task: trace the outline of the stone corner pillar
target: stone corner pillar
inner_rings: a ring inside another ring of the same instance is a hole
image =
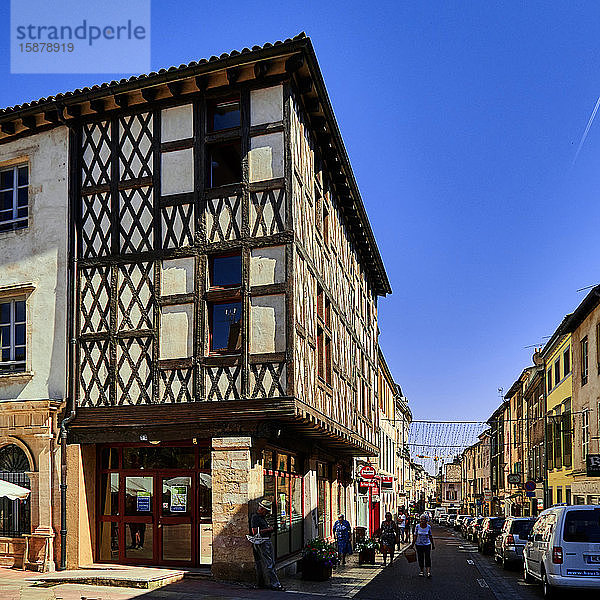
[[[259,453],[252,448],[252,437],[221,437],[212,439],[212,521],[213,533],[212,556],[212,572],[216,579],[255,582],[255,572],[252,548],[246,537],[249,531],[250,503],[254,506],[255,501],[262,498],[264,489],[263,470]]]

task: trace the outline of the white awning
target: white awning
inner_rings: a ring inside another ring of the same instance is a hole
[[[0,480],[0,497],[6,497],[11,500],[22,499],[26,499],[30,493],[30,490],[4,480]]]

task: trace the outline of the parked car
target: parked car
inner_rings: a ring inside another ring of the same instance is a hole
[[[469,525],[467,532],[467,539],[474,542],[477,542],[479,530],[484,519],[485,518],[481,516],[476,516],[473,520]]]
[[[523,552],[524,564],[524,576],[527,581],[538,581],[542,583],[545,598],[553,597],[557,589],[566,588],[575,588],[600,589],[600,505],[577,505],[575,506],[555,506],[542,512],[535,523]]]
[[[461,525],[461,533],[463,537],[463,538],[467,538],[469,525],[473,522],[474,518],[475,517],[469,516],[465,518],[464,518]]]
[[[505,521],[500,535],[496,538],[494,550],[494,556],[497,562],[501,563],[504,568],[523,560],[523,549],[536,519],[533,517],[508,517]]]
[[[447,525],[447,520],[449,516],[449,515],[445,513],[439,516],[438,523],[439,525],[443,526]]]
[[[504,517],[486,517],[483,521],[478,536],[478,548],[480,552],[484,554],[494,551],[495,543],[496,539],[500,534],[505,521]]]
[[[448,517],[447,522],[447,526],[453,528],[457,518],[457,515],[451,514]]]
[[[469,516],[470,515],[463,514],[459,514],[456,519],[455,523],[454,524],[454,529],[460,531],[462,523],[464,519],[465,518]]]

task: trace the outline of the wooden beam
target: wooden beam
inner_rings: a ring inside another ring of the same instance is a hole
[[[99,113],[104,112],[105,108],[105,104],[104,100],[100,99],[98,99],[90,101],[90,109],[97,113]]]
[[[43,114],[45,120],[51,123],[56,124],[59,122],[59,115],[57,110],[52,110],[50,111],[45,111]]]
[[[158,93],[158,89],[155,87],[151,87],[149,88],[144,88],[140,90],[142,96],[145,101],[150,102],[154,101],[155,100]]]
[[[177,96],[181,95],[183,84],[181,81],[173,81],[175,82],[170,82],[166,84],[169,91],[173,97],[177,97]]]
[[[11,122],[8,122],[0,123],[0,130],[5,134],[9,135],[13,135],[15,132],[15,124],[12,120]]]
[[[199,91],[203,92],[207,89],[208,85],[209,79],[208,75],[201,75],[196,77],[195,78],[195,84]]]
[[[263,79],[267,74],[269,70],[271,65],[271,61],[266,60],[255,63],[254,68],[254,74],[256,79]]]
[[[315,97],[313,98],[307,98],[305,101],[305,106],[307,113],[311,114],[320,112],[320,103],[319,98]]]
[[[240,69],[238,68],[230,68],[226,70],[226,74],[229,84],[232,85],[236,83],[239,77],[240,73]]]
[[[65,106],[65,111],[67,116],[71,117],[76,118],[80,116],[82,111],[82,107],[81,104],[71,104],[73,105],[69,105]]]
[[[114,100],[115,104],[121,108],[127,108],[129,104],[129,96],[126,94],[119,94],[114,96]]]
[[[313,82],[311,77],[307,77],[305,78],[300,78],[297,83],[298,87],[298,91],[300,95],[304,95],[310,93],[313,88]]]
[[[304,58],[302,54],[296,54],[286,60],[285,67],[286,72],[293,73],[301,69],[304,64]]]
[[[37,122],[35,116],[31,115],[32,116],[28,116],[22,117],[22,123],[24,127],[31,130],[36,128],[37,126]]]

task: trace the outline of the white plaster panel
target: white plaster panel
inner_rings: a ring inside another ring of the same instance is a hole
[[[256,125],[282,121],[283,119],[283,89],[282,85],[272,87],[264,88],[251,91],[251,125]]]
[[[193,305],[191,304],[164,306],[161,313],[160,334],[160,359],[174,359],[191,357],[193,354]]]
[[[68,129],[62,126],[0,145],[0,165],[23,162],[29,164],[29,220],[26,228],[0,233],[0,286],[4,288],[32,283],[35,287],[27,301],[27,370],[33,372],[31,376],[12,375],[0,376],[0,399],[34,400],[44,398],[61,399],[65,397],[64,380],[67,342],[65,338],[67,247],[68,151]]]
[[[161,110],[161,142],[166,142],[192,138],[193,136],[193,109],[192,104],[183,105]]]
[[[250,182],[254,182],[283,177],[284,171],[284,151],[283,132],[275,133],[257,136],[251,138],[249,155],[250,177]]]
[[[285,294],[257,296],[251,298],[250,353],[257,353],[284,352],[286,347],[285,332]]]
[[[250,285],[252,286],[282,283],[285,281],[285,246],[273,246],[253,249],[251,253],[250,272]]]
[[[161,295],[163,296],[194,293],[194,258],[182,258],[180,259],[166,260],[162,261],[161,270]]]
[[[162,153],[161,160],[161,191],[162,195],[169,195],[194,191],[194,183],[193,149],[187,149]]]

